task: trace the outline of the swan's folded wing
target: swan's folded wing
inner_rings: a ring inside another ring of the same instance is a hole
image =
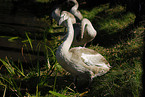
[[[88,54],[82,53],[81,57],[84,63],[89,66],[95,66],[102,67],[106,67],[110,66],[108,62],[102,55],[98,53],[99,54]]]

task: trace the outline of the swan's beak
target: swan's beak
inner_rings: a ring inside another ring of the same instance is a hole
[[[59,25],[60,25],[65,21],[68,19],[68,18],[67,14],[62,14],[60,17],[59,21]]]
[[[59,25],[60,25],[66,20],[65,17],[65,13],[63,16],[62,14],[59,21]]]
[[[64,19],[65,18],[60,18],[59,22],[59,26],[60,25],[63,23]]]

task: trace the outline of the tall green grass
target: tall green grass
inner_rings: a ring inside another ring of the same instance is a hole
[[[34,77],[35,78],[36,78],[33,84],[35,84],[36,84],[36,86],[34,85],[35,89],[33,92],[37,97],[41,96],[40,95],[40,91],[39,89],[40,87],[38,86],[41,86],[45,84],[45,82],[47,79],[53,72],[55,68],[55,66],[54,66],[56,63],[54,51],[53,52],[52,48],[48,47],[47,39],[45,34],[48,32],[44,32],[44,39],[41,41],[40,41],[35,47],[33,42],[36,40],[32,40],[29,36],[27,32],[26,35],[27,40],[21,42],[24,44],[23,49],[25,49],[27,52],[29,56],[31,62],[30,62],[32,66],[29,67],[28,70],[24,68],[23,67],[24,64],[20,62],[16,63],[13,62],[13,60],[11,60],[6,57],[6,59],[0,59],[0,61],[2,64],[2,69],[5,69],[6,72],[3,74],[4,73],[0,73],[0,85],[3,86],[4,91],[3,92],[3,97],[5,97],[6,94],[10,96],[12,95],[10,94],[6,92],[7,90],[15,93],[14,94],[12,93],[13,97],[15,94],[15,96],[22,97],[22,95],[32,96],[33,95],[28,92],[24,93],[22,91],[24,87],[21,87],[21,84],[27,83],[27,79],[28,80]],[[45,62],[42,63],[40,59],[39,61],[40,54],[39,56],[40,50],[41,49],[43,49]],[[32,56],[30,56],[34,54],[37,56],[37,61],[33,63]],[[27,89],[24,89],[24,91],[27,91]],[[22,52],[22,56],[23,54],[25,52]],[[42,68],[44,68],[43,71],[42,70],[41,72]],[[25,86],[29,86],[29,84]],[[32,51],[31,52],[31,53],[28,52]],[[35,94],[34,92],[35,91],[36,91]],[[26,63],[25,65],[27,65]],[[35,54],[36,53],[38,54]]]
[[[0,85],[3,86],[5,89],[3,95],[3,97],[5,97],[7,88],[8,88],[16,94],[14,95],[21,96],[22,96],[20,89],[20,87],[15,80],[14,76],[17,75],[18,77],[22,77],[20,76],[24,77],[25,75],[23,71],[23,68],[19,69],[16,65],[13,64],[15,63],[8,61],[10,60],[6,58],[6,60],[4,60],[0,59],[0,60],[3,64],[8,72],[7,71],[5,75],[0,74],[1,75],[0,80],[1,78]],[[21,66],[22,68],[22,65]]]

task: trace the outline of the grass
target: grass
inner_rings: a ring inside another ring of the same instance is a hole
[[[143,37],[144,27],[142,26],[137,27],[133,27],[133,23],[135,19],[135,15],[129,12],[125,12],[125,8],[119,5],[113,8],[109,8],[109,4],[103,4],[90,9],[85,9],[79,10],[82,12],[83,16],[89,19],[98,33],[98,35],[94,41],[90,43],[87,47],[93,49],[97,51],[105,57],[109,62],[112,67],[110,71],[106,74],[102,76],[95,78],[94,79],[90,87],[90,90],[76,91],[73,87],[73,79],[70,74],[63,70],[60,65],[56,62],[55,55],[56,48],[60,45],[60,36],[55,35],[54,33],[63,31],[62,28],[55,29],[57,28],[56,24],[50,25],[49,24],[49,28],[45,28],[45,30],[42,34],[43,38],[38,42],[36,46],[34,46],[33,42],[38,40],[31,39],[32,33],[30,32],[26,34],[25,40],[23,40],[24,48],[26,49],[30,59],[32,58],[31,54],[35,54],[38,58],[34,63],[31,59],[30,65],[22,63],[21,60],[17,63],[12,60],[8,58],[4,59],[0,59],[1,63],[0,71],[0,93],[3,97],[8,96],[15,96],[42,97],[44,96],[53,97],[57,96],[62,97],[80,97],[84,96],[91,97],[103,97],[101,96],[114,97],[118,96],[125,97],[133,97],[131,96],[137,97],[141,96],[142,86],[142,76],[143,72],[142,65],[143,41]],[[50,33],[52,40],[51,46],[48,46],[48,39],[47,37]],[[43,54],[44,58],[43,62],[40,60],[41,48],[43,48]],[[12,40],[19,39],[17,36],[9,39],[13,42]],[[23,67],[27,65],[28,68]],[[32,52],[28,51],[32,50]]]

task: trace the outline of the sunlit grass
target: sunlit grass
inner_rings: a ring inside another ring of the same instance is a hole
[[[105,5],[101,5],[97,7],[92,8],[94,9],[88,10],[80,10],[83,15],[84,18],[89,18],[87,19],[91,20],[97,17],[97,13],[98,14],[103,11],[107,9],[109,6],[109,4],[103,4]]]
[[[108,33],[109,34],[111,34],[116,33],[116,32],[125,28],[129,25],[133,23],[135,18],[135,15],[131,13],[126,13],[125,11],[125,7],[119,5],[114,8],[109,8],[109,4],[104,4],[106,5],[102,5],[98,7],[96,7],[88,11],[89,10],[81,10],[81,13],[82,11],[84,17],[89,19],[92,23],[96,29],[98,31],[102,31],[102,30]]]
[[[110,16],[110,18],[107,18],[103,20],[103,17],[102,20],[99,22],[100,26],[99,30],[106,30],[109,34],[116,33],[118,31],[123,29],[127,27],[128,25],[133,23],[135,18],[134,14],[130,13],[125,13],[127,14],[123,14],[122,13],[121,18],[117,18]]]
[[[100,22],[100,26],[99,30],[105,30],[110,34],[115,33],[120,30],[126,28],[128,25],[133,23],[135,18],[134,14],[130,13],[128,13],[124,15],[120,18],[109,18],[105,20],[102,21],[104,22]]]

